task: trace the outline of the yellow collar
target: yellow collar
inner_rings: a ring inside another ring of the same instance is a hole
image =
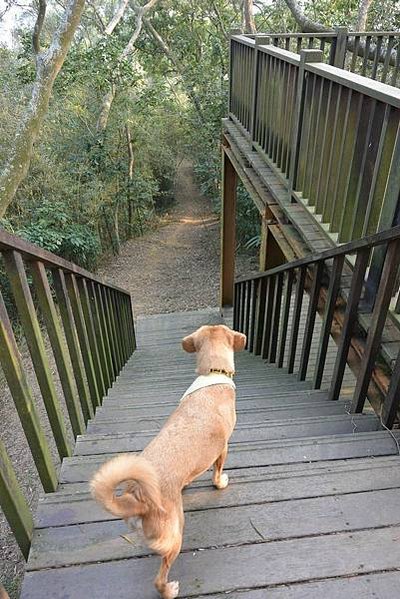
[[[232,379],[234,378],[235,372],[226,371],[225,369],[218,369],[210,368],[209,372],[211,373],[209,374],[222,374]]]

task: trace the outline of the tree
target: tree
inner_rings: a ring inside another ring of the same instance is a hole
[[[128,42],[122,51],[117,61],[119,64],[128,59],[134,50],[135,44],[141,32],[145,15],[149,13],[156,4],[158,0],[150,0],[143,6],[139,6],[136,2],[132,2],[132,6],[135,14],[135,28]],[[106,129],[112,105],[116,95],[117,87],[115,82],[111,84],[110,88],[104,96],[102,101],[96,128],[98,133],[103,133]],[[121,19],[129,3],[127,0],[122,0],[114,16],[105,30],[106,35],[111,35],[114,30]]]
[[[43,26],[45,13],[45,1],[41,0],[33,37],[33,43],[36,59],[36,77],[33,87],[30,102],[23,117],[16,133],[13,146],[10,150],[10,157],[4,169],[0,175],[0,218],[4,215],[9,205],[12,201],[19,186],[28,173],[34,144],[37,139],[46,114],[48,109],[49,101],[55,80],[63,64],[81,17],[84,8],[85,0],[68,0],[62,16],[60,24],[53,36],[52,42],[47,50],[40,51],[40,34]]]
[[[254,11],[253,0],[243,0],[244,25],[244,29],[245,33],[255,34],[257,31],[254,16]]]

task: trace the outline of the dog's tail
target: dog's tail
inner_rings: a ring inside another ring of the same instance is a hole
[[[163,511],[159,481],[157,474],[151,463],[142,457],[128,454],[122,454],[110,460],[101,466],[90,482],[92,496],[98,501],[103,504],[105,508],[117,517],[126,518],[145,515],[151,509],[156,509]],[[128,491],[119,496],[115,495],[117,487],[124,482],[132,483]]]

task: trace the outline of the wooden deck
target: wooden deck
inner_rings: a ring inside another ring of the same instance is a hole
[[[183,550],[171,573],[181,584],[180,597],[225,597],[253,599],[373,599],[392,599],[400,594],[400,480],[399,433],[382,430],[375,414],[348,415],[348,394],[336,402],[329,402],[325,391],[310,391],[310,385],[244,352],[236,357],[238,423],[232,438],[227,465],[231,483],[224,492],[213,489],[209,472],[184,491],[186,520]],[[46,595],[54,599],[115,598],[155,599],[152,581],[160,561],[125,526],[93,502],[88,491],[88,480],[99,464],[115,453],[141,450],[164,421],[194,377],[194,357],[181,351],[180,338],[202,324],[220,322],[217,312],[207,311],[142,318],[138,325],[138,349],[123,370],[83,436],[77,442],[74,457],[64,460],[58,492],[45,496],[39,503],[34,537],[21,597],[25,599],[42,599]]]

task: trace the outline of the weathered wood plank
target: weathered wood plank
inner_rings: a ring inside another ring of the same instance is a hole
[[[356,530],[397,525],[399,519],[397,507],[400,499],[400,488],[344,495],[337,495],[267,504],[225,508],[214,508],[189,512],[185,517],[185,534],[183,551],[205,548],[256,543],[261,540],[270,541]],[[146,555],[153,553],[145,545],[137,532],[130,532],[122,520],[43,529],[36,533],[34,550],[30,554],[29,570],[58,567],[114,560]],[[126,535],[132,540],[131,545],[120,535]]]
[[[355,433],[379,430],[380,426],[378,418],[374,415],[356,415],[352,416],[346,415],[332,415],[328,418],[318,416],[306,418],[281,421],[274,421],[269,424],[259,424],[237,425],[230,441],[232,443],[260,440],[268,440],[334,434]],[[87,434],[78,438],[74,453],[75,456],[90,455],[106,453],[116,453],[128,451],[141,451],[157,433],[157,429],[144,433],[132,432],[108,434]]]
[[[335,534],[301,539],[259,543],[251,545],[196,552],[181,553],[174,568],[174,577],[180,580],[183,593],[185,597],[222,592],[236,588],[265,587],[323,578],[364,574],[397,569],[400,559],[400,545],[397,540],[400,533],[400,526],[381,529]],[[158,559],[150,557],[57,569],[51,569],[28,573],[25,579],[20,599],[43,599],[43,588],[51,588],[53,596],[62,596],[68,590],[69,597],[95,596],[100,599],[112,596],[131,598],[133,587],[137,596],[143,599],[154,599],[153,578],[158,565]]]
[[[333,579],[327,579],[311,583],[292,584],[273,588],[253,590],[235,591],[229,594],[229,599],[265,599],[268,592],[268,599],[321,599],[321,597],[328,599],[337,599],[345,597],[351,597],[351,599],[393,599],[400,583],[400,576],[399,572],[389,572],[387,573],[368,575],[359,575],[352,577]],[[225,593],[215,595],[207,595],[207,599],[221,599],[226,597]]]
[[[355,435],[337,435],[308,438],[250,442],[236,445],[230,448],[226,464],[226,469],[235,468],[243,468],[288,463],[320,461],[336,459],[347,459],[361,457],[388,455],[398,454],[398,449],[394,439],[386,430]],[[60,482],[77,482],[89,480],[99,465],[110,455],[106,454],[102,456],[73,457],[64,460],[60,475]],[[395,437],[400,439],[400,432],[394,432]]]

